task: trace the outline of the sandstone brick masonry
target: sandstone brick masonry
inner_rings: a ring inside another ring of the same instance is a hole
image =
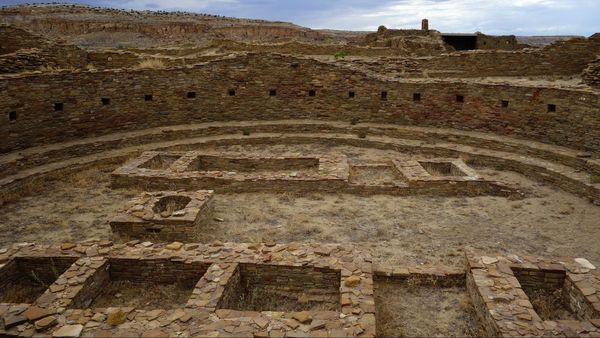
[[[591,87],[600,88],[600,58],[599,58],[594,61],[590,63],[583,73],[582,76],[583,81]]]
[[[146,152],[136,159],[115,170],[111,175],[113,187],[141,186],[141,187],[158,189],[169,186],[181,189],[213,189],[219,192],[224,191],[273,190],[284,190],[291,189],[305,182],[312,183],[311,188],[327,183],[324,188],[334,192],[347,182],[349,169],[347,160],[344,155],[336,155],[315,157],[296,155],[283,155],[279,157],[264,157],[235,154],[229,155],[220,155],[198,151],[188,152]]]
[[[15,261],[26,259],[33,261],[40,259],[38,266],[50,272],[54,266],[42,257],[49,257],[55,260],[70,260],[70,267],[61,270],[42,294],[30,303],[0,303],[0,334],[26,336],[45,334],[57,336],[66,332],[74,336],[160,336],[177,333],[186,336],[210,336],[215,335],[254,336],[375,336],[375,314],[371,260],[369,254],[352,245],[308,244],[239,244],[215,242],[210,244],[183,244],[175,242],[168,245],[134,241],[119,245],[106,241],[75,244],[65,243],[59,246],[42,246],[23,243],[4,250],[0,258],[0,280],[13,280],[10,270]],[[115,281],[128,281],[145,284],[170,284],[177,280],[192,281],[188,300],[175,308],[159,309],[143,309],[119,305],[119,299],[113,299],[114,307],[94,308],[94,301],[104,288]],[[285,302],[264,302],[274,295]],[[250,301],[250,294],[257,296]],[[240,299],[246,299],[241,303],[235,303]]]
[[[0,124],[0,152],[7,152],[32,146],[127,130],[196,122],[240,120],[267,120],[293,118],[331,120],[357,119],[364,121],[456,128],[505,134],[597,152],[600,147],[599,122],[599,94],[590,90],[566,89],[479,83],[450,80],[425,80],[397,81],[385,80],[317,61],[278,55],[250,54],[183,68],[159,70],[84,72],[65,72],[56,74],[3,77],[0,81],[0,104],[9,123]],[[195,98],[187,98],[188,92],[196,92]],[[414,101],[414,93],[420,94],[420,101]],[[502,107],[502,100],[509,101],[508,107]],[[463,96],[463,102],[457,102],[457,95]],[[350,90],[356,94],[349,98]]]
[[[519,257],[514,255],[492,256],[480,256],[470,252],[468,256],[467,287],[488,335],[493,336],[597,336],[600,332],[600,275],[597,269],[586,260],[581,258],[547,259],[536,257]],[[543,320],[536,311],[526,290],[561,290],[564,304],[577,320]]]
[[[163,241],[193,241],[202,230],[204,226],[212,219],[213,207],[213,190],[189,192],[164,191],[144,193],[128,202],[126,206],[111,219],[110,224],[112,232],[122,239],[132,238],[139,239],[154,239],[159,238]]]
[[[41,67],[68,68],[83,68],[87,63],[87,53],[78,47],[59,42],[52,42],[31,33],[25,30],[6,25],[0,25],[0,73],[14,73],[40,70]]]
[[[472,196],[486,194],[518,198],[520,194],[516,188],[498,182],[482,179],[462,161],[457,159],[440,159],[416,161],[391,160],[387,163],[369,165],[359,164],[355,170],[343,154],[311,156],[285,155],[274,157],[260,157],[236,154],[212,154],[199,151],[179,152],[156,152],[150,151],[116,169],[111,176],[112,186],[116,188],[133,187],[158,190],[172,188],[188,190],[193,189],[214,189],[217,193],[228,192],[269,191],[304,191],[347,192],[365,195],[378,194],[406,195],[413,194],[460,195]],[[369,176],[361,178],[360,170],[376,167],[391,171],[390,181],[378,181]]]

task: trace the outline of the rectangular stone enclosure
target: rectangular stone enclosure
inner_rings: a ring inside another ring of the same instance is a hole
[[[69,267],[76,259],[68,257],[17,257],[0,269],[0,303],[32,303]]]
[[[127,203],[110,222],[111,229],[113,234],[123,239],[147,239],[157,241],[194,241],[204,226],[209,222],[213,215],[213,191],[206,190],[191,192],[164,191],[156,192],[145,192]]]
[[[284,154],[280,156],[254,156],[243,154],[215,154],[199,151],[177,152],[162,152],[150,151],[144,153],[138,158],[128,162],[111,174],[112,186],[117,188],[135,186],[149,190],[178,189],[212,189],[218,192],[230,192],[260,190],[269,190],[314,189],[335,191],[347,183],[349,172],[346,156],[342,155],[301,156],[297,154]]]
[[[439,159],[429,159],[402,161],[394,160],[394,163],[400,172],[407,178],[409,182],[418,183],[440,181],[452,181],[456,182],[473,181],[482,180],[477,173],[460,159],[451,159],[441,158]]]
[[[246,311],[304,311],[311,310],[340,311],[340,271],[310,267],[279,266],[273,265],[239,264],[226,287],[218,308]]]
[[[467,277],[467,287],[479,315],[489,336],[578,336],[584,332],[600,332],[595,328],[600,326],[600,276],[595,267],[583,258],[566,258],[558,260],[543,259],[536,257],[519,257],[515,255],[489,257],[467,254],[469,270]]]
[[[168,259],[145,259],[111,258],[88,279],[78,296],[72,307],[79,308],[134,307],[142,309],[163,309],[184,307],[196,284],[211,264],[198,262],[187,264],[180,262],[175,262]]]
[[[77,244],[67,243],[57,246],[31,245],[11,248],[0,270],[2,287],[15,276],[34,271],[44,285],[37,290],[35,299],[28,304],[0,304],[0,336],[58,336],[73,325],[80,325],[80,336],[155,336],[159,328],[165,335],[177,333],[183,336],[265,336],[282,334],[289,336],[375,336],[375,324],[372,268],[370,254],[351,244],[263,244],[223,243],[199,244],[132,242],[124,245],[105,241],[89,241]],[[49,316],[44,327],[38,322],[39,316]],[[27,311],[28,317],[15,315],[15,311]],[[55,274],[51,262],[58,266]]]

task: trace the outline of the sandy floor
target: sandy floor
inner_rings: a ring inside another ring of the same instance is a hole
[[[377,335],[384,337],[477,337],[482,336],[483,332],[469,297],[465,289],[461,287],[453,287],[443,288],[431,286],[409,286],[403,283],[377,282],[375,290],[375,298],[377,313]]]
[[[298,196],[286,193],[272,193],[217,194],[215,198],[215,216],[223,221],[213,220],[201,234],[202,241],[222,240],[239,242],[272,241],[279,242],[302,241],[347,243],[360,242],[372,248],[377,261],[394,264],[461,263],[464,248],[480,249],[489,254],[499,252],[555,256],[568,255],[585,257],[596,263],[600,263],[600,251],[596,249],[600,236],[597,226],[600,219],[600,208],[582,199],[548,186],[530,181],[518,174],[483,168],[476,168],[481,175],[518,186],[529,193],[524,200],[511,200],[501,197],[484,196],[476,197],[449,197],[421,196],[395,197],[383,195],[364,197],[347,194],[323,194],[317,193]],[[110,189],[109,174],[116,166],[108,165],[82,171],[58,181],[45,183],[40,188],[40,193],[0,207],[0,248],[11,243],[24,241],[50,243],[110,237],[108,221],[123,203],[139,192]],[[391,152],[339,146],[335,151],[346,153],[351,160],[381,162],[393,156],[408,156]],[[226,150],[261,152],[293,151],[315,153],[332,151],[326,147],[303,145],[280,145],[271,148],[232,146]]]
[[[194,285],[165,284],[136,283],[125,281],[111,281],[109,284],[102,288],[102,292],[95,298],[91,305],[92,308],[121,307],[134,307],[140,309],[170,309],[179,308],[185,305],[192,292]]]

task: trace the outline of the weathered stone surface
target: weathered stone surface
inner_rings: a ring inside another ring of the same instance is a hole
[[[121,308],[117,308],[115,309],[110,309],[108,312],[107,318],[107,322],[109,325],[116,326],[125,322],[126,320],[126,314]]]
[[[5,328],[8,329],[21,324],[27,322],[27,318],[25,316],[19,315],[8,315],[3,318]]]
[[[66,325],[53,332],[52,336],[55,337],[60,338],[75,337],[79,337],[83,329],[83,325],[77,324],[73,325]]]
[[[293,314],[292,318],[296,319],[298,321],[303,324],[309,323],[312,321],[312,317],[309,312],[305,311],[301,311],[303,312],[297,312]]]
[[[349,287],[353,287],[361,283],[361,278],[358,276],[353,275],[348,277],[347,277],[344,282],[344,286],[345,285]]]
[[[38,320],[34,323],[34,325],[36,330],[39,331],[43,331],[55,325],[58,319],[54,316],[49,316]]]
[[[54,311],[47,309],[39,308],[41,307],[32,306],[22,313],[22,315],[26,317],[29,321],[35,321],[44,317],[54,314]]]

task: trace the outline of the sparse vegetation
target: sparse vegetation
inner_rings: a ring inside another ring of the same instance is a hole
[[[337,51],[334,55],[334,57],[336,60],[343,59],[348,55],[347,52],[343,51]]]
[[[166,68],[166,65],[164,61],[160,59],[152,58],[154,59],[147,59],[140,61],[140,62],[136,67],[136,68],[141,69],[162,69]]]

